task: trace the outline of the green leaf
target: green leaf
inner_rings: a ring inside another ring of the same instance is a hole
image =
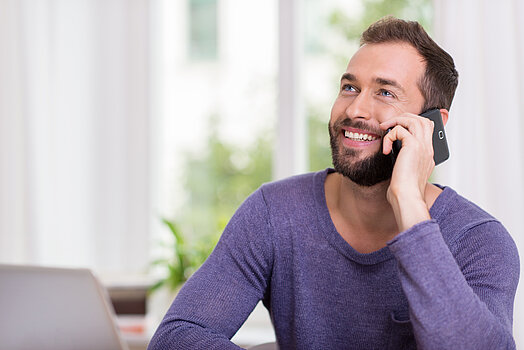
[[[168,220],[164,218],[165,219],[162,219],[164,223],[165,224],[169,227],[171,232],[174,236],[176,240],[176,244],[178,245],[182,245],[185,243],[184,242],[183,238],[174,222]]]
[[[157,282],[151,286],[148,290],[148,294],[149,294],[157,290],[163,286],[166,282],[167,280],[164,279]]]
[[[167,259],[158,259],[151,262],[151,265],[155,266],[158,265],[169,265],[169,260]]]

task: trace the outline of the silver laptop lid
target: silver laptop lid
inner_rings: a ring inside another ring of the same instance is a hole
[[[108,301],[107,293],[88,269],[71,269],[24,266],[0,265],[0,348],[14,350],[52,350],[92,349],[123,350],[128,349],[120,337],[114,320],[112,308]]]

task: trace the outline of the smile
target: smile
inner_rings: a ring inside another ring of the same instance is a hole
[[[346,130],[344,133],[345,138],[347,138],[354,141],[373,141],[378,139],[378,137],[369,134],[363,133],[351,132]]]

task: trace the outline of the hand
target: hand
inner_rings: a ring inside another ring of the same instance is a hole
[[[393,141],[398,140],[402,141],[402,148],[397,156],[390,184],[387,193],[387,198],[395,213],[399,230],[403,231],[422,221],[430,219],[429,211],[425,201],[425,191],[428,180],[434,168],[433,150],[432,139],[434,124],[432,120],[413,114],[405,113],[380,124],[382,130],[393,129],[383,137],[383,154],[389,154],[392,149]]]

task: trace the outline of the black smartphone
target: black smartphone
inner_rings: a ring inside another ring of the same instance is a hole
[[[443,162],[449,158],[449,150],[448,146],[441,114],[439,109],[431,109],[421,114],[421,116],[428,118],[434,122],[434,127],[432,139],[433,146],[434,152],[434,156],[435,166]],[[392,152],[393,162],[401,149],[401,140],[397,140],[393,142],[393,148]]]

